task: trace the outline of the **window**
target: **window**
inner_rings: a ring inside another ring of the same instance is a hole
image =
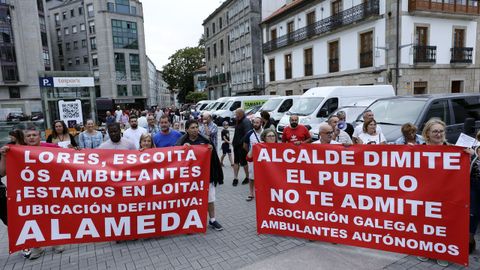
[[[315,23],[316,20],[315,15],[315,10],[312,11],[306,14],[307,25],[311,25]]]
[[[219,29],[222,29],[223,25],[222,18],[221,16],[219,19]]]
[[[360,34],[360,68],[369,67],[373,66],[373,31],[368,32]]]
[[[126,96],[128,95],[127,86],[128,85],[117,85],[117,95],[120,96]]]
[[[125,57],[124,53],[116,53],[114,54],[115,62],[116,80],[119,81],[125,81],[127,80],[126,71]]]
[[[92,66],[98,66],[98,55],[96,54],[92,54]]]
[[[72,66],[73,63],[71,58],[68,58],[67,63],[68,61],[68,66]]]
[[[92,50],[96,50],[96,38],[94,37],[92,38],[90,38],[90,46]]]
[[[81,15],[83,14],[83,7],[78,7],[78,14]]]
[[[77,26],[75,25],[73,26],[72,27],[72,32],[73,34],[77,33]]]
[[[216,30],[215,25],[215,23],[212,23],[212,34],[215,34]]]
[[[55,14],[54,15],[55,25],[58,26],[60,25],[60,17],[58,13],[57,13]]]
[[[65,20],[67,19],[67,12],[62,12],[62,19]]]
[[[78,49],[78,41],[74,41],[73,44],[74,49]]]
[[[57,44],[58,46],[58,50],[59,56],[63,56],[63,49],[62,44]]]
[[[110,12],[115,12],[115,7],[114,3],[110,2],[107,2],[107,10]]]
[[[273,58],[271,59],[269,59],[269,81],[271,82],[275,81],[275,59]]]
[[[313,55],[312,48],[309,48],[304,50],[304,74],[305,76],[309,76],[313,75]]]
[[[95,23],[94,21],[90,21],[89,24],[89,33],[91,34],[95,34]]]
[[[455,80],[451,82],[451,93],[459,93],[463,92],[463,88],[464,82],[459,80]]]
[[[142,96],[142,89],[141,85],[132,85],[132,95],[135,96]]]
[[[137,25],[135,22],[132,22],[120,20],[116,20],[112,19],[112,28],[114,48],[134,49],[138,49]]]
[[[85,25],[86,24],[82,23],[80,25],[80,31],[85,31],[86,29]]]
[[[208,47],[207,50],[207,59],[209,62],[211,58],[210,55],[210,47]]]
[[[80,65],[80,57],[76,57],[75,59],[75,63],[76,65]]]
[[[137,11],[135,6],[131,6],[130,8],[131,8],[130,14],[135,15],[137,14]]]
[[[74,17],[75,16],[74,9],[71,9],[70,12],[70,17]]]
[[[332,2],[331,3],[331,16],[333,16],[341,12],[342,6],[342,0],[337,0]]]
[[[88,56],[86,55],[87,56],[83,56],[83,62],[86,64],[88,64],[89,60]]]
[[[217,48],[216,44],[217,46],[216,42],[213,46],[213,57],[216,58],[217,56]]]
[[[88,17],[93,17],[94,15],[94,9],[93,4],[88,4],[87,7],[87,11]]]
[[[44,48],[43,47],[42,55],[44,63],[44,65],[46,70],[50,70],[50,58],[48,49]]]
[[[86,39],[84,39],[81,41],[82,47],[83,48],[87,47],[87,43]]]
[[[69,35],[69,27],[65,27],[64,29],[64,33],[65,35]]]
[[[131,80],[134,81],[140,81],[141,79],[140,65],[139,56],[138,54],[130,54],[129,57],[130,66],[131,76]]]
[[[286,92],[286,94],[284,95],[289,96],[293,95],[293,90],[286,90],[285,94]]]
[[[271,29],[270,34],[270,40],[275,40],[277,37],[277,30],[275,29]]]
[[[287,34],[290,36],[294,31],[294,21],[291,21],[287,23]]]
[[[68,42],[66,43],[65,44],[67,52],[68,51],[70,51],[70,43]]]
[[[223,39],[221,39],[220,42],[220,55],[223,55],[224,53],[224,46]]]
[[[284,56],[285,78],[286,79],[291,79],[292,77],[292,61],[291,54],[288,54]]]
[[[419,82],[414,82],[414,86],[413,84],[414,90],[414,95],[422,94],[426,94],[427,92],[428,83],[425,81],[417,81]]]
[[[120,13],[129,14],[130,12],[129,0],[115,0],[116,10],[116,12]]]
[[[209,35],[209,29],[210,28],[206,27],[206,36],[208,39]]]
[[[337,41],[333,41],[328,44],[328,48],[329,64],[329,72],[338,72],[339,70],[339,52],[338,54],[339,46],[339,42]]]
[[[17,99],[21,98],[20,92],[20,88],[18,87],[10,86],[9,89],[9,97],[12,99]]]
[[[437,100],[439,101],[434,101],[430,106],[426,115],[425,122],[434,117],[438,118],[444,122],[448,125],[451,125],[449,103],[448,105],[448,100]]]

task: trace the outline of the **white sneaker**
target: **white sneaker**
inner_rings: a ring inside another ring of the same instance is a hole
[[[27,259],[31,260],[34,260],[40,257],[44,254],[45,250],[42,248],[31,248],[30,251],[31,252],[29,258]]]
[[[449,262],[444,260],[437,260],[437,262],[436,260],[437,264],[443,267],[447,267],[449,264]]]
[[[420,256],[417,256],[417,259],[423,262],[425,262],[429,260],[429,258]]]
[[[54,253],[58,254],[62,253],[65,249],[63,245],[58,245],[60,246],[53,246],[53,249]]]

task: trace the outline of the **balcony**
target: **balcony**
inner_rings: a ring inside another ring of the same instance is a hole
[[[338,72],[339,70],[339,59],[337,58],[331,58],[333,59],[329,59],[329,71],[330,73],[334,72]]]
[[[436,50],[437,50],[436,46],[425,46],[415,45],[414,48],[414,62],[415,64],[420,63],[436,63]]]
[[[463,47],[455,47],[450,49],[451,51],[451,58],[450,63],[453,64],[472,64],[472,58],[473,48]]]
[[[461,14],[480,15],[480,6],[477,1],[469,0],[457,1],[459,0],[409,0],[409,12],[420,11],[437,12],[457,14]]]
[[[226,83],[230,81],[230,73],[228,72],[224,73],[222,73],[215,75],[211,77],[206,77],[206,81],[208,85],[213,85]]]
[[[360,68],[371,67],[373,66],[373,51],[368,51],[366,52],[361,52],[360,55]]]
[[[275,50],[307,39],[313,36],[321,35],[348,25],[362,21],[372,16],[379,15],[379,0],[370,0],[334,15],[287,34],[267,42],[263,44],[263,52],[267,53]]]

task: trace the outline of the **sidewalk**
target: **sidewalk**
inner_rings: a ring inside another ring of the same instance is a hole
[[[8,241],[6,227],[0,224],[0,269],[83,269],[230,269],[293,269],[297,270],[310,269],[387,269],[391,270],[410,269],[480,269],[480,250],[470,257],[470,267],[464,268],[459,265],[451,265],[446,268],[439,267],[434,261],[420,262],[413,256],[320,242],[310,242],[306,240],[268,235],[256,235],[255,201],[247,202],[248,185],[232,186],[233,172],[229,165],[224,169],[225,177],[225,184],[217,188],[217,220],[226,228],[220,232],[208,229],[206,234],[176,236],[153,239],[145,239],[117,244],[113,242],[96,243],[66,246],[66,250],[61,254],[54,254],[51,248],[47,249],[45,255],[34,261],[26,260],[18,253],[8,255]],[[240,173],[240,181],[244,178],[243,172]],[[230,164],[227,159],[224,164]]]

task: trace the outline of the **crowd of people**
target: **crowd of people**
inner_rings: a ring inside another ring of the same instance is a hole
[[[326,122],[320,124],[318,131],[318,140],[314,141],[308,127],[299,123],[298,115],[290,115],[289,119],[290,125],[284,128],[280,139],[268,112],[262,112],[261,116],[248,120],[243,109],[236,109],[235,114],[236,122],[232,138],[229,123],[224,121],[221,131],[214,122],[211,114],[207,112],[198,117],[192,114],[182,119],[179,110],[165,110],[157,109],[152,112],[133,110],[127,112],[118,107],[116,111],[106,113],[107,132],[103,134],[95,129],[94,120],[86,120],[84,130],[76,138],[69,133],[64,121],[55,121],[53,130],[46,143],[41,143],[39,130],[33,129],[11,131],[12,144],[35,146],[64,147],[79,149],[87,148],[95,149],[139,150],[185,145],[207,145],[212,150],[208,202],[209,226],[218,232],[224,229],[216,219],[215,212],[215,200],[216,186],[223,183],[224,178],[223,173],[224,161],[227,156],[233,171],[232,185],[237,187],[242,167],[245,177],[240,184],[249,186],[247,201],[252,201],[255,197],[252,151],[253,146],[258,143],[289,143],[293,146],[312,143],[317,144],[340,144],[346,146],[354,144],[388,144],[380,126],[375,120],[373,112],[368,110],[363,113],[363,124],[354,127],[345,121],[346,115],[342,111],[330,116]],[[421,135],[417,134],[417,127],[411,123],[406,123],[401,127],[402,137],[396,140],[395,144],[422,145],[447,145],[445,134],[446,125],[440,119],[429,119],[425,125]],[[480,161],[471,149],[465,149],[472,157],[471,184],[470,253],[475,247],[474,235],[480,218]],[[0,176],[5,176],[7,171],[5,155],[9,148],[8,144],[0,149]],[[25,252],[25,258],[34,259],[44,254],[42,248],[33,248]],[[6,224],[6,204],[0,207],[2,221]],[[449,265],[444,261],[437,261],[441,266]],[[61,252],[64,247],[55,247],[55,251]],[[429,258],[419,257],[421,261]],[[480,139],[480,133],[476,139]]]

